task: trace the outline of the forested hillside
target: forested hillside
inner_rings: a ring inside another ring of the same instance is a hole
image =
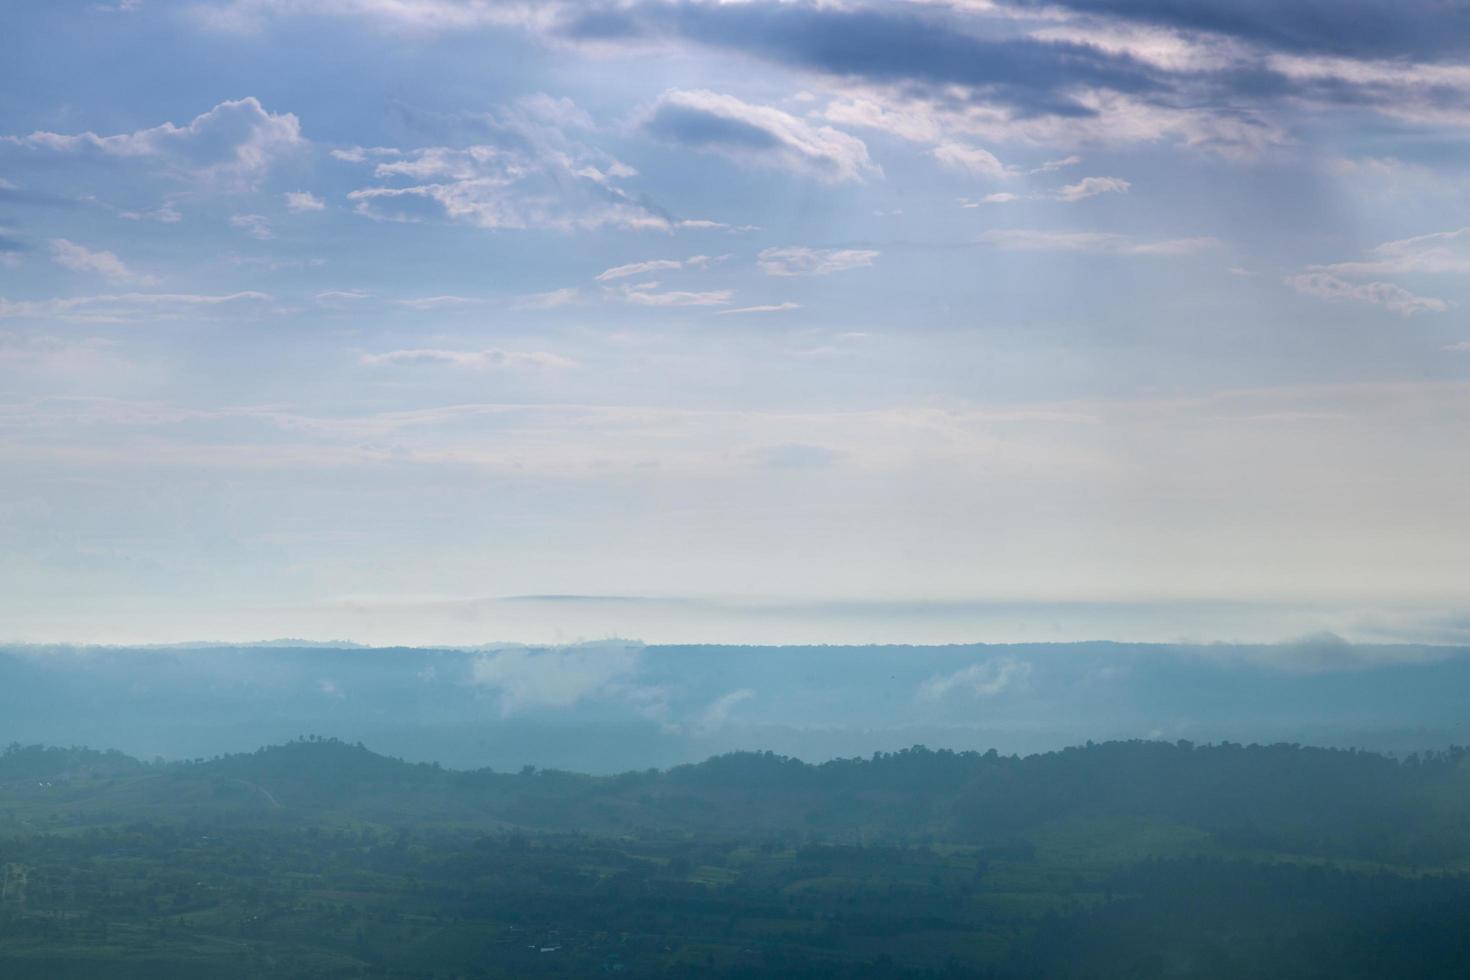
[[[6,976],[521,976],[651,975],[757,977],[1447,977],[1470,964],[1470,754],[1461,748],[1398,760],[1371,753],[1301,747],[1120,742],[1023,757],[917,749],[813,765],[765,753],[728,754],[700,764],[600,778],[558,771],[459,771],[387,758],[360,746],[310,737],[252,753],[174,763],[145,763],[114,752],[13,746],[0,755],[0,862],[7,876],[0,920],[0,967]]]

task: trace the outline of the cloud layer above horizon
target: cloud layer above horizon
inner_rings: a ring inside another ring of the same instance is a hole
[[[944,638],[1029,639],[953,613],[970,602],[1405,605],[1449,617],[1469,599],[1466,424],[1470,422],[1470,12],[1439,2],[1008,0],[546,0],[21,0],[10,13],[0,85],[0,543],[7,640],[257,639],[290,631],[373,642],[375,623],[429,642],[566,639],[617,631],[624,598],[649,599],[637,627],[648,640],[700,640],[696,607],[758,609],[766,601],[869,604],[861,629],[834,611],[831,639],[902,638],[910,617],[872,633],[873,617],[897,603],[943,604]],[[500,597],[581,596],[575,628],[549,604],[505,616]],[[1351,624],[1309,616],[1291,624],[1352,633]],[[984,688],[998,671],[934,682]],[[741,640],[737,617],[720,616],[721,639]],[[748,635],[779,639],[779,620]]]

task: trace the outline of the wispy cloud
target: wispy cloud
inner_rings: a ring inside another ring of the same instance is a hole
[[[560,648],[512,648],[486,653],[474,662],[471,672],[471,683],[496,693],[502,715],[509,716],[530,710],[567,709],[585,701],[630,701],[636,706],[648,707],[650,701],[660,700],[657,691],[636,681],[642,667],[641,646],[600,643]]]
[[[275,237],[269,221],[265,216],[258,214],[235,214],[230,219],[231,226],[259,240],[268,240]]]
[[[1350,282],[1324,272],[1310,272],[1286,277],[1285,282],[1298,292],[1330,302],[1348,301],[1382,306],[1392,312],[1405,317],[1428,312],[1446,312],[1449,308],[1449,303],[1441,299],[1417,295],[1398,285],[1381,281]]]
[[[355,189],[346,195],[359,214],[382,221],[415,222],[441,217],[487,229],[548,229],[567,231],[607,228],[668,231],[676,224],[670,216],[624,189],[623,182],[637,174],[633,168],[583,141],[581,111],[568,101],[531,96],[467,120],[484,141],[464,146],[435,145],[406,149],[382,147],[332,151],[342,161],[370,166],[379,185]]]
[[[294,191],[284,193],[284,199],[287,207],[290,211],[298,213],[318,211],[322,211],[326,209],[325,201],[313,194],[305,191]]]
[[[661,291],[659,282],[649,282],[637,285],[624,287],[618,295],[627,301],[639,305],[658,307],[697,306],[715,306],[727,304],[733,295],[733,290],[693,291]]]
[[[372,366],[416,365],[437,364],[481,370],[530,370],[571,368],[575,362],[556,354],[543,351],[513,351],[498,349],[472,350],[468,351],[421,348],[396,350],[377,354],[365,354],[360,357],[361,364]]]
[[[985,149],[956,142],[944,142],[931,151],[935,158],[948,167],[962,171],[974,176],[996,179],[1005,179],[1016,175],[1018,171],[1005,165],[993,154]]]
[[[1057,193],[1058,199],[1067,202],[1074,202],[1105,193],[1126,193],[1132,185],[1129,181],[1114,177],[1087,177],[1075,183],[1063,186]]]
[[[59,238],[50,241],[53,262],[73,271],[96,274],[115,282],[130,282],[146,285],[154,284],[157,280],[153,277],[137,273],[128,266],[115,254],[109,251],[91,249],[67,239]]]
[[[576,303],[581,299],[581,291],[573,286],[539,293],[529,294],[518,298],[513,304],[517,309],[540,310],[552,309]]]
[[[867,249],[825,249],[800,246],[787,246],[763,249],[757,256],[757,265],[766,275],[782,277],[819,276],[871,266],[881,253],[877,250]]]
[[[788,301],[781,303],[749,306],[718,311],[717,315],[748,314],[777,313],[801,309],[801,304]]]
[[[0,319],[50,319],[101,322],[122,322],[147,317],[173,317],[187,311],[198,312],[205,309],[238,305],[252,305],[268,302],[273,298],[268,294],[255,291],[241,291],[227,294],[136,293],[109,294],[26,301],[13,301],[0,297]]]
[[[923,700],[939,700],[953,693],[958,692],[983,697],[995,696],[1023,682],[1030,676],[1032,668],[1028,662],[1010,657],[1000,657],[966,667],[949,674],[934,676],[921,683],[916,694]]]
[[[1050,251],[1134,255],[1190,255],[1219,246],[1219,240],[1208,236],[1148,241],[1141,242],[1123,235],[1104,232],[1021,229],[1001,229],[985,233],[981,240],[1004,250],[1013,251]]]
[[[646,275],[654,272],[687,268],[701,268],[707,266],[711,261],[709,256],[697,255],[684,259],[657,259],[629,263],[609,268],[595,277],[596,281],[607,282],[630,277]]]
[[[290,113],[275,114],[267,111],[255,97],[248,98],[220,103],[182,127],[169,123],[128,133],[103,136],[90,132],[69,135],[41,130],[22,137],[0,137],[4,141],[42,151],[75,154],[92,153],[104,158],[158,160],[172,175],[214,183],[232,191],[255,188],[276,161],[306,144],[298,118]]]
[[[1034,175],[1051,173],[1082,163],[1082,157],[1074,154],[1061,158],[1047,161],[1036,167],[1027,172]]]
[[[832,182],[858,181],[881,172],[870,159],[864,141],[829,126],[817,126],[773,107],[753,105],[734,97],[705,90],[673,90],[665,93],[643,125],[646,131],[665,140],[696,150],[717,153],[741,163],[785,170]]]

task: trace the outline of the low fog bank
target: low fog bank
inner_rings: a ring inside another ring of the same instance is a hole
[[[141,757],[181,758],[248,750],[310,733],[366,743],[390,754],[462,768],[539,766],[601,773],[675,765],[735,749],[770,750],[812,761],[889,751],[920,743],[939,748],[1037,752],[1093,740],[1137,738],[1295,742],[1404,752],[1470,741],[1462,694],[1470,687],[1470,650],[1456,647],[1355,645],[1326,634],[1275,645],[1165,645],[1108,643],[843,647],[650,646],[617,640],[560,647],[382,648],[290,643],[167,647],[0,647],[0,741],[113,747]]]

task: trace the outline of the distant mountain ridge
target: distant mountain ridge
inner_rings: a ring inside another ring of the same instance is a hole
[[[892,751],[920,742],[939,748],[1037,752],[1095,739],[1283,741],[1405,752],[1470,740],[1463,693],[1470,690],[1470,655],[1461,647],[1351,645],[1328,635],[1276,646],[1170,645],[1114,643],[849,647],[646,646],[627,640],[549,648],[512,645],[481,649],[261,645],[169,647],[0,647],[0,742],[112,745],[141,758],[225,754],[315,731],[405,757],[463,768],[540,766],[603,773],[680,764],[739,749],[768,750],[815,760]]]

